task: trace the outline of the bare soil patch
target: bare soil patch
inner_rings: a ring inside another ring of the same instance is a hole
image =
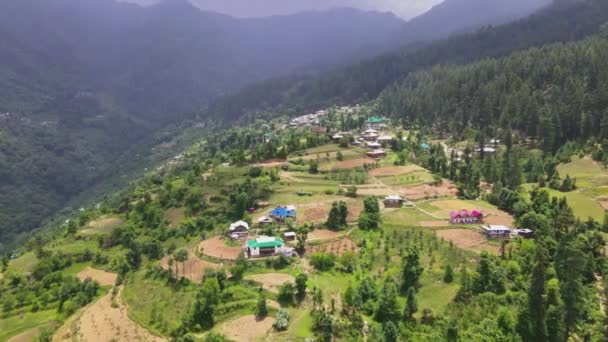
[[[271,329],[274,322],[274,319],[270,317],[258,320],[254,315],[246,315],[225,323],[221,325],[219,329],[221,333],[231,340],[237,342],[251,342],[263,340]]]
[[[446,227],[450,226],[450,223],[447,221],[422,221],[418,224],[422,227]]]
[[[202,241],[199,245],[199,250],[204,254],[214,258],[232,260],[236,260],[239,255],[242,251],[242,247],[231,247],[226,245],[224,237],[220,236],[216,236],[216,237]]]
[[[337,163],[332,167],[335,169],[349,169],[359,167],[361,167],[367,164],[373,164],[376,162],[374,159],[368,158],[357,158],[359,159],[354,159],[342,161]]]
[[[447,181],[443,181],[442,185],[439,186],[427,185],[428,184],[411,187],[401,187],[399,192],[403,195],[410,200],[418,200],[427,198],[442,197],[453,197],[458,195],[458,190],[456,186],[451,182]]]
[[[37,336],[41,333],[42,329],[42,327],[37,327],[32,329],[31,329],[24,332],[9,339],[8,342],[26,342],[37,341]]]
[[[130,319],[127,314],[127,307],[122,303],[121,296],[122,287],[116,297],[115,301],[117,308],[112,307],[112,293],[111,291],[92,305],[86,308],[79,320],[76,323],[77,327],[74,334],[70,328],[62,329],[54,336],[53,341],[71,341],[74,339],[83,342],[138,341],[167,341],[163,338],[153,335],[149,332]]]
[[[90,222],[87,228],[81,231],[82,234],[93,234],[110,233],[117,228],[121,226],[124,222],[122,219],[114,217],[109,217],[107,218],[101,218]]]
[[[288,282],[295,283],[295,277],[291,275],[287,274],[279,273],[267,273],[263,274],[248,275],[244,278],[261,284],[263,288],[271,292],[278,293],[280,286]]]
[[[409,165],[407,166],[395,166],[383,167],[371,170],[367,173],[371,176],[374,177],[393,176],[406,174],[418,171],[425,170],[417,165]]]
[[[309,232],[308,236],[308,240],[330,240],[338,238],[343,235],[343,233],[331,231],[331,230],[318,229],[310,232]]]
[[[608,200],[601,200],[603,201],[598,201],[601,206],[604,210],[608,210]]]
[[[348,238],[344,238],[342,239],[321,245],[311,246],[307,246],[306,251],[308,254],[317,253],[332,253],[338,257],[348,251],[357,253],[358,249],[354,242]]]
[[[456,246],[460,248],[465,249],[480,251],[484,250],[492,252],[497,252],[500,247],[490,244],[484,235],[478,231],[466,229],[449,229],[447,230],[442,230],[436,231],[437,236],[451,242]]]
[[[178,276],[182,276],[194,282],[200,283],[207,269],[219,269],[222,265],[200,259],[196,254],[195,246],[188,249],[188,260],[184,263],[174,263],[170,268],[169,263],[170,256],[165,256],[161,261],[160,266],[165,269],[170,270],[174,275],[176,271],[176,266]]]
[[[103,286],[106,285],[111,286],[116,283],[117,274],[104,271],[92,268],[90,266],[85,269],[77,274],[77,276],[80,280],[84,280],[89,278]]]
[[[324,222],[327,220],[332,204],[331,200],[326,202],[317,202],[305,204],[299,206],[300,210],[303,210],[303,222],[319,223]],[[347,217],[347,221],[352,221],[357,220],[363,208],[360,202],[348,200],[346,202],[348,206],[349,214]]]
[[[307,222],[315,223],[320,222],[324,222],[327,218],[330,210],[328,206],[326,205],[319,205],[314,207],[306,208],[304,210],[304,221]]]

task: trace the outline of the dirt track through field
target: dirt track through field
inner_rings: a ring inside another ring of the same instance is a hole
[[[121,300],[122,288],[120,288],[114,301],[117,307],[112,307],[112,290],[107,294],[96,302],[86,308],[76,323],[76,331],[72,332],[71,323],[67,322],[68,326],[61,327],[53,339],[54,342],[67,342],[76,339],[82,342],[142,341],[166,341],[166,339],[153,335],[133,321],[128,317],[127,308]]]

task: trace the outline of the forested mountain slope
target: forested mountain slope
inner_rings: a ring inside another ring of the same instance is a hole
[[[541,139],[544,151],[553,153],[567,141],[585,141],[590,138],[608,139],[608,25],[604,25],[600,36],[574,43],[549,45],[520,52],[501,59],[489,59],[465,66],[437,66],[428,71],[419,72],[411,75],[403,82],[384,91],[377,102],[379,111],[390,114],[412,125],[418,124],[458,135],[469,127],[490,133],[497,128],[515,129],[527,136]]]
[[[247,113],[258,113],[270,110],[280,112],[295,111],[321,107],[335,103],[350,103],[375,99],[378,94],[394,82],[405,78],[411,72],[430,67],[436,64],[464,63],[487,57],[500,57],[516,51],[549,43],[577,40],[597,31],[602,24],[608,21],[608,2],[600,0],[586,0],[569,2],[550,7],[528,17],[502,26],[484,28],[474,33],[459,35],[421,47],[409,47],[397,53],[390,54],[335,71],[319,78],[304,76],[293,76],[270,80],[245,88],[236,94],[215,101],[211,107],[211,112],[218,117],[232,116],[237,117]]]
[[[229,92],[250,81],[282,73],[314,63],[329,63],[404,24],[401,20],[391,15],[351,10],[298,14],[289,17],[243,20],[201,11],[185,1],[171,0],[148,8],[107,0],[8,0],[0,2],[0,164],[0,243],[8,241],[13,234],[30,230],[82,190],[99,182],[100,176],[122,167],[111,162],[133,146],[145,143],[154,131],[184,118],[206,105],[210,98]],[[313,59],[310,52],[324,50]],[[293,26],[284,25],[286,21],[294,22]]]

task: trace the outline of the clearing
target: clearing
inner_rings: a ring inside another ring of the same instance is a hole
[[[81,234],[89,235],[100,234],[108,234],[121,226],[125,222],[121,219],[116,217],[103,217],[96,220],[90,222],[86,229],[81,231]]]
[[[295,283],[295,277],[289,274],[279,273],[265,273],[261,274],[248,275],[244,278],[261,284],[263,289],[270,291],[268,292],[278,293],[279,287],[285,283]]]
[[[316,240],[332,240],[340,237],[343,236],[343,232],[337,232],[329,230],[323,229],[317,229],[309,232],[307,241]]]
[[[92,280],[97,282],[101,286],[107,285],[108,286],[113,286],[116,282],[117,274],[91,268],[89,265],[87,268],[77,274],[77,276],[80,280],[84,280],[88,278],[92,279]]]
[[[185,209],[183,208],[170,208],[172,209],[168,209],[165,213],[165,218],[168,222],[170,228],[174,228],[179,226],[183,221],[185,218]]]
[[[153,341],[165,341],[165,339],[153,335],[143,328],[138,325],[128,317],[127,308],[121,301],[122,288],[120,288],[114,301],[116,308],[112,306],[113,300],[111,291],[95,303],[85,309],[81,316],[74,326],[70,324],[61,328],[54,337],[52,341],[71,341],[75,339],[82,342],[91,341]]]
[[[169,265],[169,260],[172,256],[166,256],[162,259],[160,264],[162,268],[169,270],[173,273],[177,266],[177,273],[194,282],[198,283],[202,282],[203,275],[207,269],[219,269],[222,265],[200,259],[195,252],[195,248],[188,248],[188,260],[184,263],[175,262],[170,268]]]
[[[332,253],[338,257],[342,255],[347,251],[351,251],[356,253],[358,249],[355,244],[350,238],[344,238],[339,240],[319,245],[309,246],[306,247],[306,254],[319,253]]]
[[[207,240],[202,241],[199,245],[199,251],[204,254],[214,258],[220,259],[231,260],[236,260],[239,255],[242,251],[242,247],[231,247],[226,245],[225,240],[222,236],[217,236]]]
[[[501,247],[489,243],[485,236],[478,231],[466,229],[449,229],[447,230],[440,230],[436,231],[436,235],[441,238],[452,242],[456,246],[463,249],[478,251],[488,251],[498,253]]]
[[[339,162],[335,163],[332,167],[332,169],[350,169],[360,167],[362,167],[369,164],[373,164],[377,161],[371,158],[359,158],[357,159],[346,160]]]
[[[225,323],[217,329],[230,340],[237,342],[251,342],[264,340],[265,337],[272,328],[275,319],[271,317],[266,317],[262,319],[258,319],[255,315],[246,315]]]

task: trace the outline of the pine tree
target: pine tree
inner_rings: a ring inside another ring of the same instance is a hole
[[[451,265],[449,263],[447,266],[443,277],[443,281],[446,283],[452,283],[454,275],[453,274],[453,269]]]
[[[375,315],[375,319],[380,322],[386,322],[390,321],[395,322],[399,321],[401,315],[397,298],[397,289],[395,284],[390,280],[386,280],[383,288],[380,294],[378,305]]]
[[[412,287],[410,287],[407,292],[406,300],[406,304],[404,312],[404,319],[411,320],[413,320],[413,316],[418,310],[418,306],[416,296],[416,290]]]
[[[405,259],[402,274],[402,283],[401,287],[403,294],[412,287],[416,288],[418,286],[420,277],[424,271],[424,267],[421,265],[418,250],[412,247],[410,247],[407,255]]]

